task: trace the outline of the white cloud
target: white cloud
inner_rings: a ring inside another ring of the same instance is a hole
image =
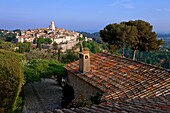
[[[105,6],[120,6],[128,9],[132,9],[135,8],[131,3],[131,1],[129,0],[114,0],[113,3],[108,4]]]

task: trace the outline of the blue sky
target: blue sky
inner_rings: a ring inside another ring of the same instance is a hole
[[[104,28],[107,24],[114,23],[118,23],[122,21],[125,21],[141,19],[149,22],[153,25],[156,32],[170,32],[170,0],[0,0],[0,29],[29,29],[43,27],[48,27],[50,22],[50,21],[54,21],[56,26],[60,28],[63,28],[71,30],[93,32],[98,31]]]

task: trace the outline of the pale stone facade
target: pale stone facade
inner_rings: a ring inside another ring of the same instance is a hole
[[[70,72],[68,72],[68,79],[67,84],[68,84],[73,87],[74,91],[75,98],[77,98],[81,95],[82,96],[84,96],[84,98],[89,99],[91,98],[89,97],[96,96],[97,93],[103,94],[103,92],[90,84],[86,82],[80,78]]]
[[[77,75],[83,76],[84,73],[85,75],[85,73],[90,71],[90,58],[89,51],[82,51],[81,53],[80,51],[79,58],[80,56],[79,61],[79,67],[77,71],[76,70],[76,74],[71,72],[72,71],[68,71],[68,76],[66,82],[69,85],[73,87],[74,91],[75,98],[79,98],[77,97],[82,96],[87,99],[90,99],[90,97],[94,97],[95,96],[99,93],[99,94],[103,94],[103,92],[99,89],[96,87],[85,81],[80,77]]]
[[[55,25],[53,21],[50,23],[50,25],[49,29],[53,31],[55,31]]]

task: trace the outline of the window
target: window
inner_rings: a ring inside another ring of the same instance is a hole
[[[85,59],[88,59],[88,55],[87,56],[86,54]]]

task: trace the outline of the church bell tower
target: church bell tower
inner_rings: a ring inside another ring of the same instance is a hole
[[[49,29],[53,30],[54,32],[55,30],[55,26],[54,21],[51,21]]]

